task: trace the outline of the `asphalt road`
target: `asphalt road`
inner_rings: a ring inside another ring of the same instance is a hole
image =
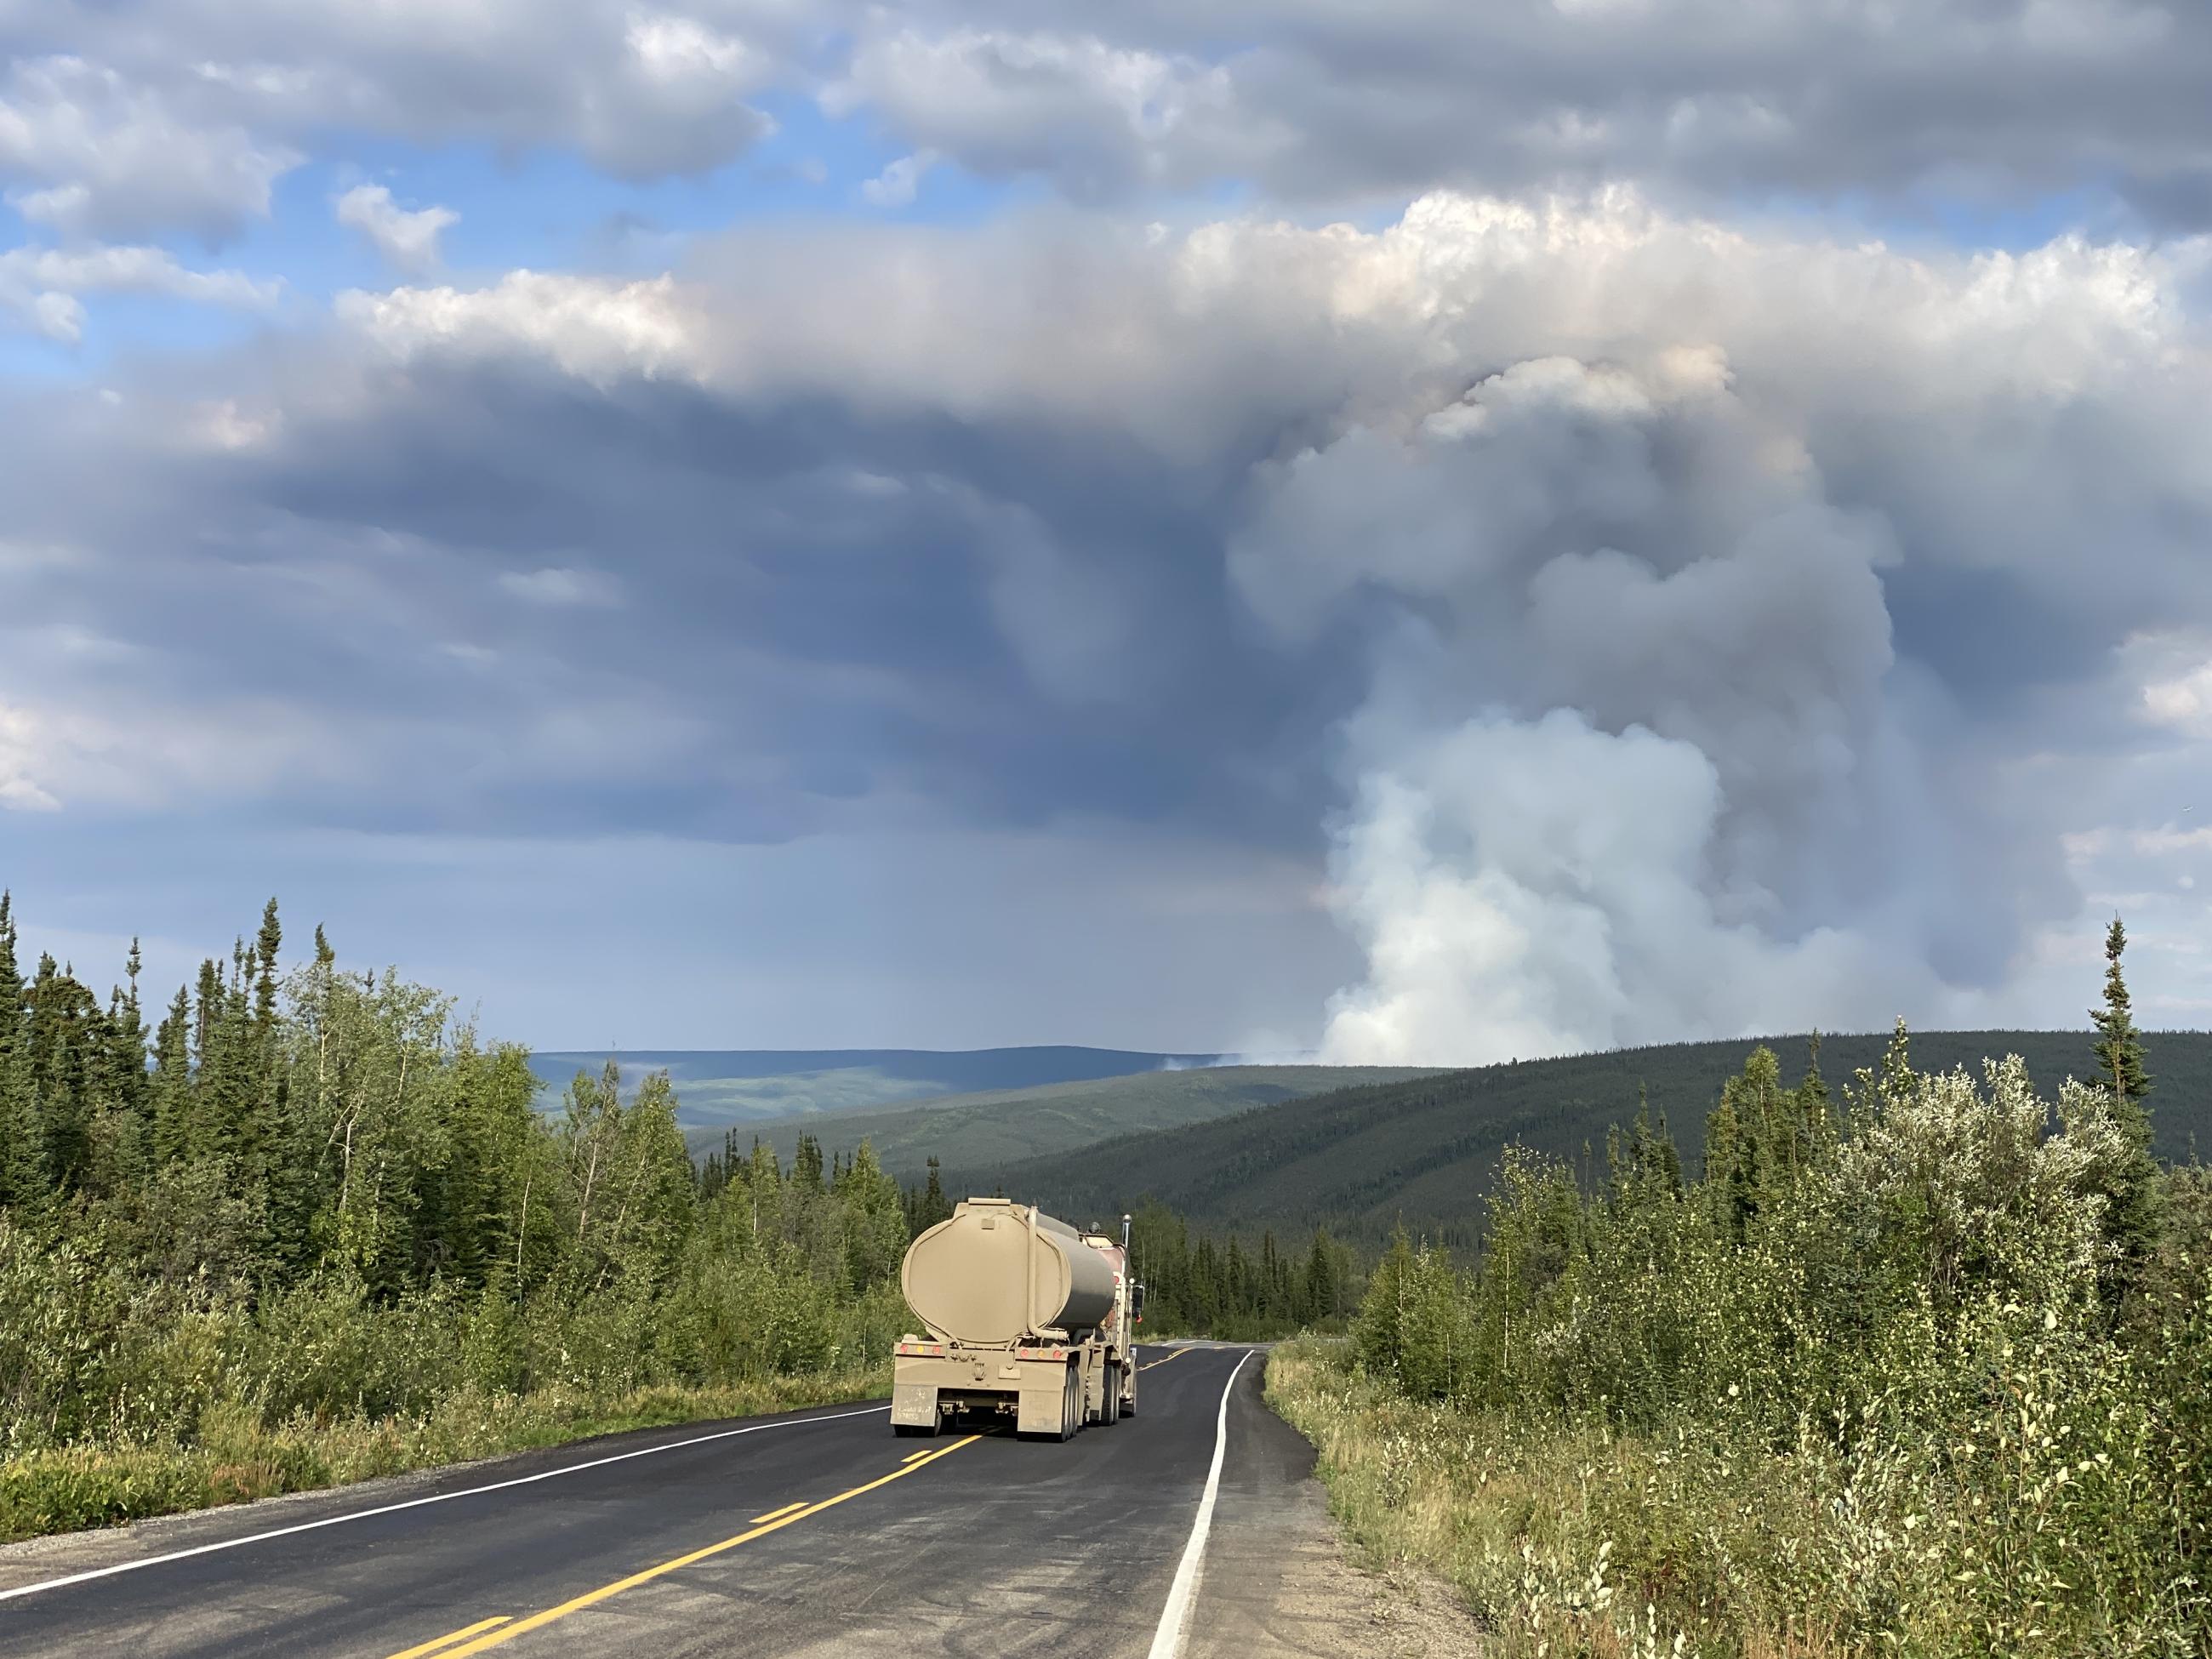
[[[1165,1654],[1153,1644],[1192,1539],[1224,1420],[1220,1522],[1210,1526],[1183,1621],[1188,1654],[1246,1644],[1208,1635],[1227,1620],[1262,1624],[1269,1547],[1253,1531],[1310,1467],[1301,1442],[1260,1403],[1258,1353],[1227,1388],[1245,1349],[1212,1346],[1144,1350],[1138,1416],[1058,1444],[1002,1436],[895,1438],[880,1405],[645,1432],[429,1475],[0,1549],[0,1655],[447,1659],[499,1650],[507,1656],[1050,1656],[1066,1659]],[[131,1561],[146,1565],[64,1583]]]

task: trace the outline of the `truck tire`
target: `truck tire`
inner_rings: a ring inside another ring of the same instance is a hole
[[[1121,1368],[1118,1364],[1109,1363],[1105,1369],[1103,1399],[1101,1419],[1102,1425],[1110,1426],[1118,1422],[1121,1413]]]
[[[1080,1374],[1072,1365],[1067,1371],[1063,1394],[1062,1425],[1059,1438],[1063,1443],[1072,1440],[1083,1426],[1085,1407]]]

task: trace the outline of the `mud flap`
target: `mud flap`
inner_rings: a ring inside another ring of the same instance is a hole
[[[1064,1364],[1024,1364],[1019,1396],[1018,1432],[1059,1438],[1062,1435],[1068,1403],[1067,1371]]]
[[[935,1428],[939,1420],[937,1386],[928,1383],[895,1383],[890,1419],[895,1426]]]

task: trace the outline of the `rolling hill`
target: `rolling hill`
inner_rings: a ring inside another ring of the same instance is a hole
[[[849,1152],[866,1139],[887,1169],[906,1180],[918,1176],[933,1153],[948,1168],[972,1169],[1079,1148],[1117,1135],[1190,1124],[1353,1084],[1396,1082],[1436,1073],[1417,1068],[1245,1066],[1164,1071],[933,1098],[911,1108],[780,1119],[740,1131],[757,1133],[787,1162],[800,1133],[813,1133],[826,1152]],[[693,1132],[695,1151],[720,1143],[720,1133]]]
[[[1586,1153],[1601,1173],[1607,1127],[1632,1119],[1641,1084],[1692,1165],[1699,1154],[1704,1116],[1724,1081],[1761,1041],[1777,1048],[1788,1082],[1802,1074],[1806,1038],[1790,1036],[1664,1046],[1492,1066],[1334,1091],[1176,1127],[1121,1136],[1071,1152],[1000,1163],[945,1161],[948,1190],[1007,1192],[1078,1220],[1124,1212],[1146,1197],[1158,1198],[1210,1230],[1297,1233],[1321,1224],[1346,1237],[1375,1243],[1402,1219],[1410,1229],[1462,1249],[1478,1238],[1482,1203],[1504,1150],[1513,1142],[1579,1162]],[[2199,1143],[2212,1152],[2212,1032],[2153,1032],[2144,1037],[2148,1064],[2156,1083],[2151,1103],[2161,1157],[2184,1159]],[[1912,1060],[1923,1071],[1978,1063],[1985,1054],[2021,1054],[2043,1091],[2092,1069],[2091,1037],[2084,1032],[1975,1031],[1914,1033]],[[1832,1088],[1880,1059],[1887,1035],[1824,1036],[1820,1062]]]
[[[1158,1072],[1166,1067],[1210,1065],[1219,1058],[1066,1046],[1041,1046],[962,1051],[902,1049],[549,1051],[534,1054],[530,1064],[541,1083],[540,1107],[552,1110],[578,1069],[597,1073],[611,1057],[620,1061],[626,1090],[655,1070],[667,1070],[678,1091],[681,1121],[692,1130],[807,1114],[872,1110],[898,1103],[981,1091],[1015,1090]]]

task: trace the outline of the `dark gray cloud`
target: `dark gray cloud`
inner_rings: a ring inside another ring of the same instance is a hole
[[[862,108],[914,143],[989,173],[1041,173],[1075,196],[1103,199],[1237,180],[1293,200],[1395,200],[1437,185],[1508,191],[1631,179],[1674,199],[2015,207],[2048,194],[2105,192],[2152,223],[2202,226],[2212,196],[2212,15],[2140,0],[1942,0],[1903,9],[1878,1],[1749,8],[1720,0],[1522,0],[1474,7],[1436,0],[1358,7],[1203,3],[1113,8],[910,4],[869,10],[832,106]]]
[[[1905,10],[1881,0],[1748,9],[1725,0],[1509,0],[1508,4],[1254,5],[1245,0],[1118,6],[755,0],[576,0],[305,7],[269,0],[24,0],[0,8],[0,173],[24,215],[66,234],[137,238],[175,227],[218,239],[267,210],[271,184],[333,132],[573,152],[613,175],[640,180],[713,169],[762,138],[775,96],[807,95],[913,148],[878,194],[909,192],[928,167],[950,161],[991,179],[1040,178],[1068,198],[1091,204],[1235,190],[1292,204],[1398,204],[1437,186],[1512,192],[1631,180],[1671,204],[1810,205],[1899,215],[2038,216],[2051,198],[2160,227],[2202,228],[2212,209],[2212,14],[2144,0],[1931,0]]]
[[[1454,1059],[1821,1020],[2009,1016],[2081,997],[2057,940],[2115,878],[2171,880],[2195,843],[2157,841],[2179,774],[2106,805],[2121,768],[2201,751],[2193,678],[2212,657],[2212,590],[2198,578],[2212,471],[2174,424],[2209,389],[2202,326],[2175,302],[2191,254],[2062,242],[2026,257],[1914,261],[1884,249],[1732,234],[1616,197],[1547,210],[1439,196],[1374,235],[1232,222],[1172,235],[1046,217],[977,233],[777,234],[741,238],[665,282],[516,276],[487,287],[349,297],[327,330],[10,410],[0,488],[27,505],[3,563],[0,799],[69,815],[249,811],[260,824],[434,844],[841,848],[893,884],[933,880],[923,845],[964,872],[978,952],[1074,868],[1045,854],[993,898],[989,848],[1174,846],[1204,904],[1146,889],[1164,926],[1315,944],[1325,901],[1368,958],[1328,1030],[1340,1054]],[[1285,873],[1218,915],[1240,861]],[[1237,1018],[1310,1038],[1281,1007]]]

